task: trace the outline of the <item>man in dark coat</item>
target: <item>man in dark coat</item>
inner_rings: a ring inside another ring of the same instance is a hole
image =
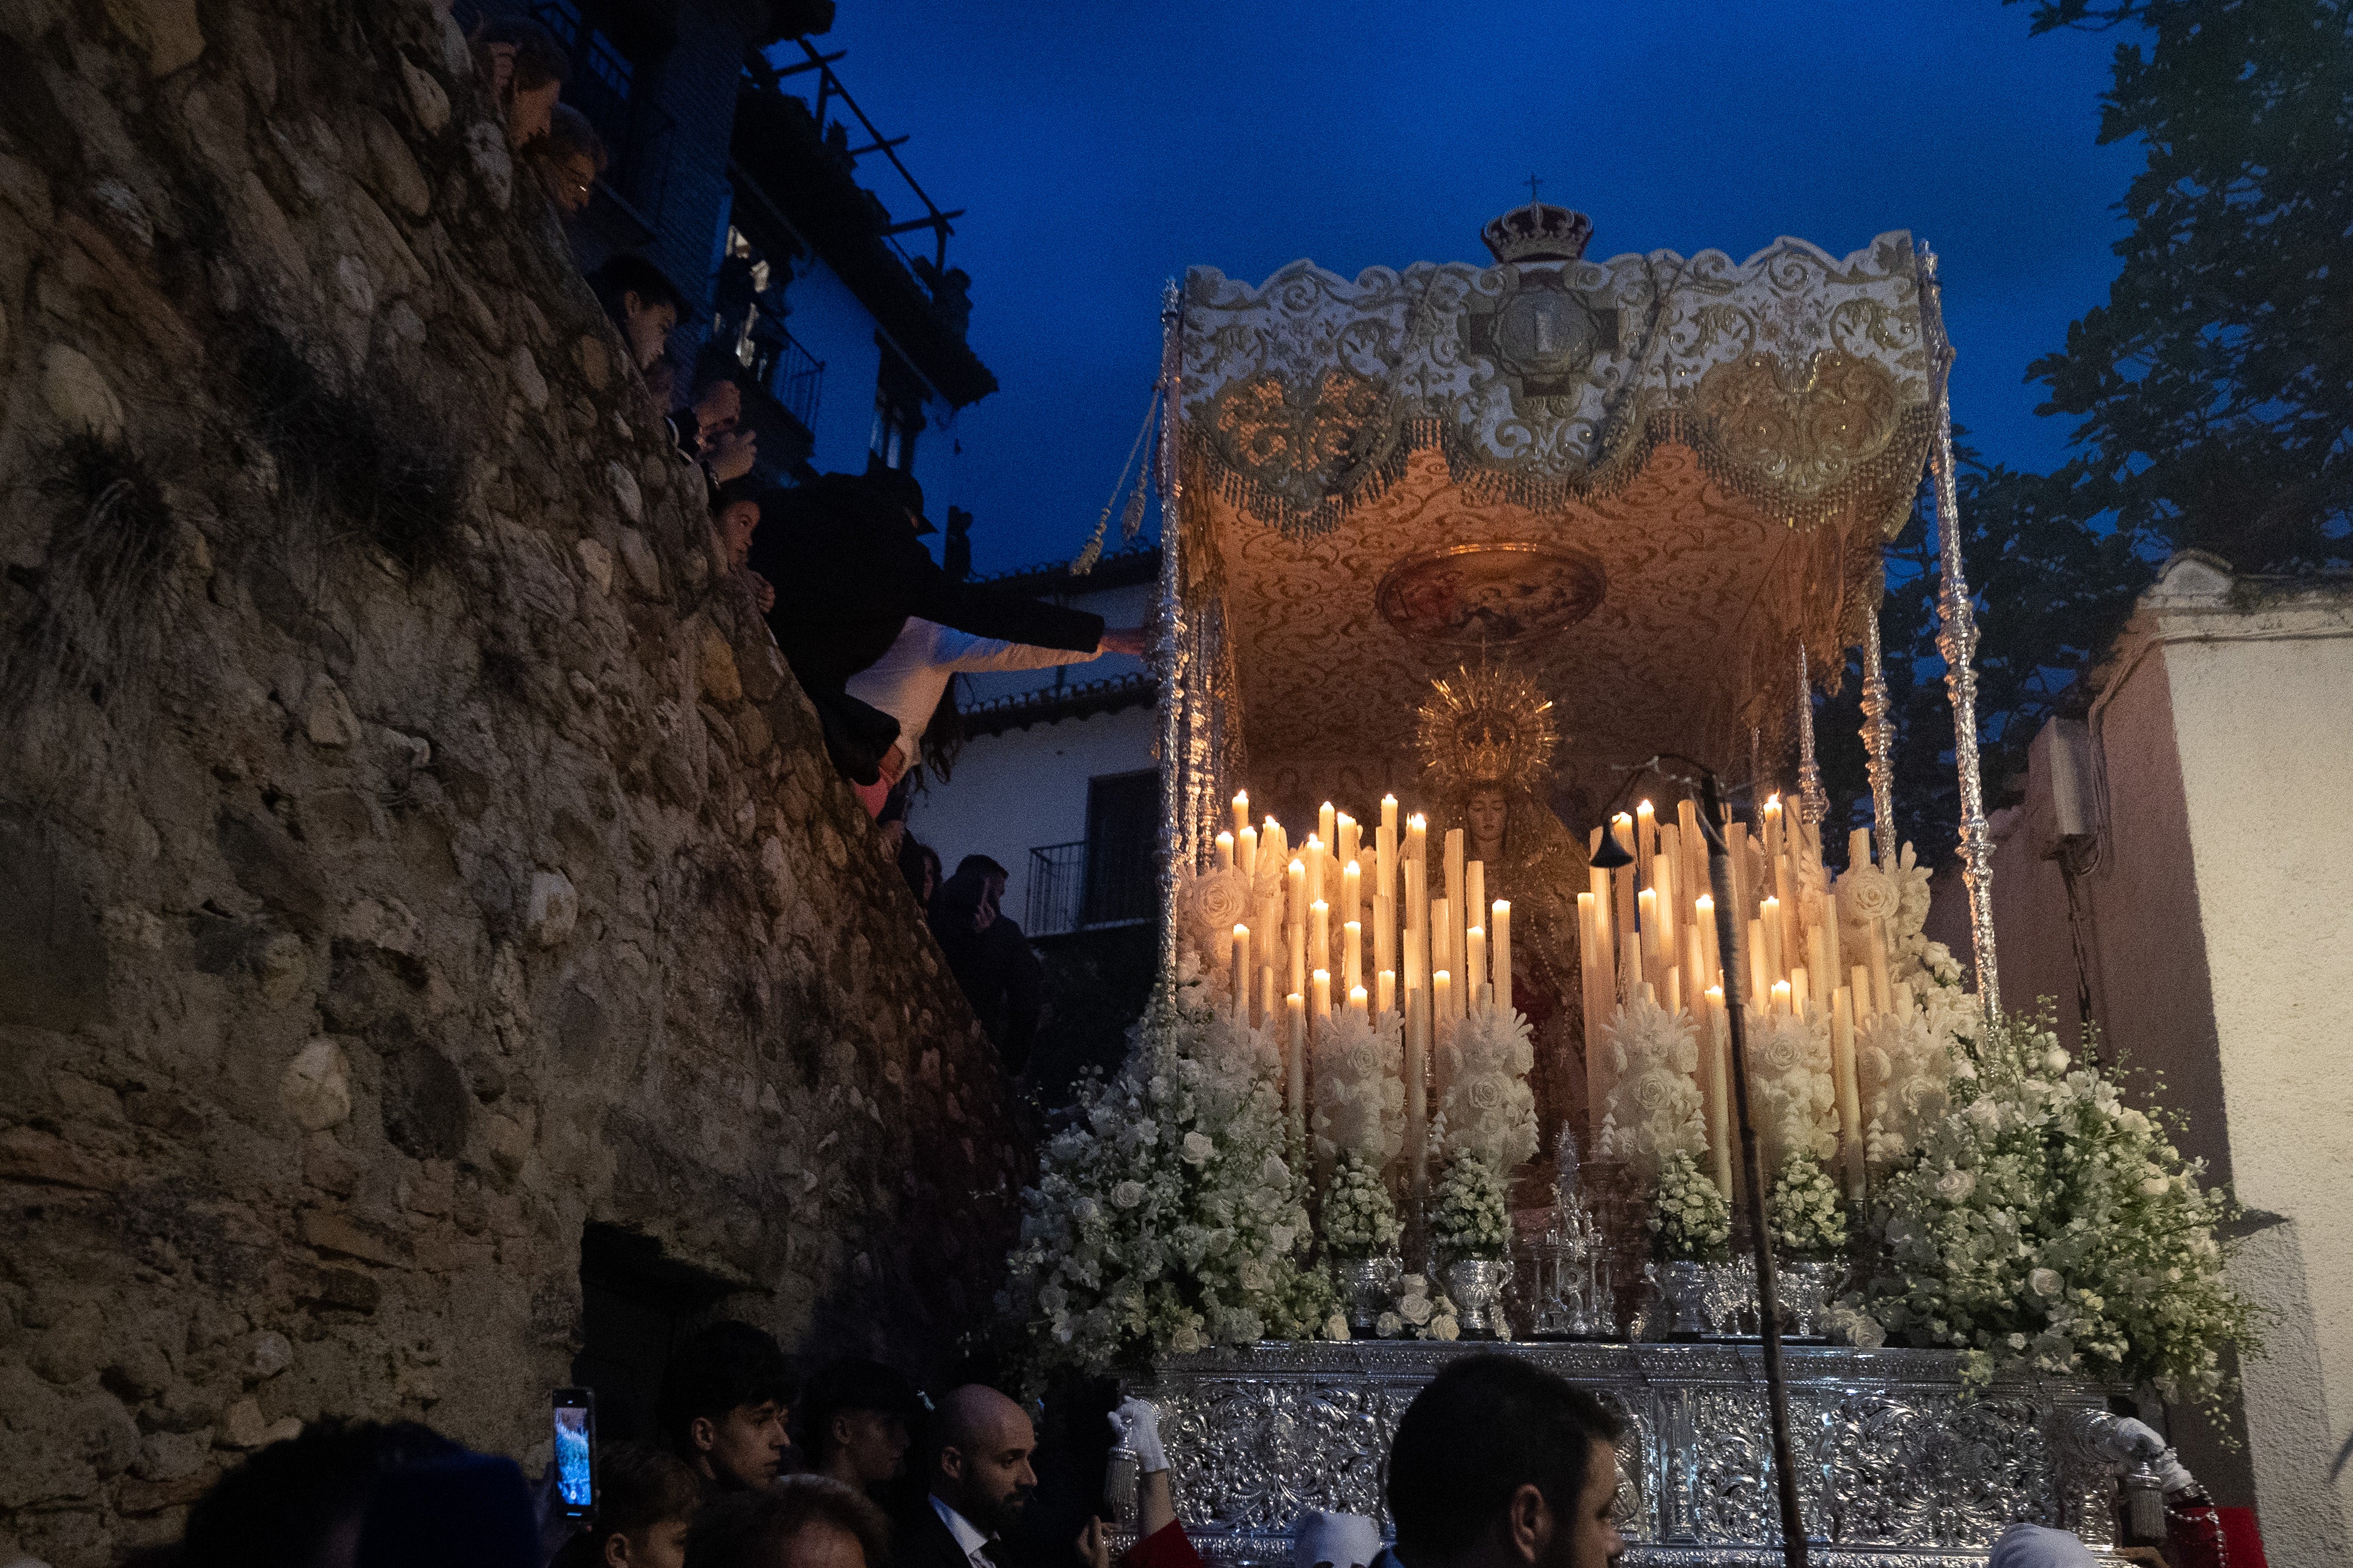
[[[777,641],[825,722],[828,745],[839,767],[855,783],[871,785],[879,777],[879,759],[897,737],[897,721],[846,694],[844,683],[887,651],[911,616],[977,636],[1073,652],[1092,652],[1106,645],[1101,616],[1004,595],[953,577],[934,561],[917,535],[934,531],[923,516],[922,489],[912,475],[884,468],[860,476],[830,472],[797,488],[765,496],[749,565],[776,587],[776,599],[767,616]],[[1121,638],[1112,651],[1141,653],[1141,637]]]
[[[928,1496],[894,1521],[893,1568],[1006,1568],[1003,1540],[1019,1521],[1039,1483],[1029,1460],[1037,1448],[1034,1429],[1023,1408],[999,1392],[978,1384],[953,1389],[941,1402],[928,1471]]]
[[[1008,876],[1004,868],[987,856],[966,856],[954,875],[935,892],[929,913],[930,924],[954,974],[990,1037],[997,1044],[1008,1074],[1017,1076],[1024,1070],[1040,1017],[1044,995],[1042,966],[1018,923],[1002,913],[999,905]]]

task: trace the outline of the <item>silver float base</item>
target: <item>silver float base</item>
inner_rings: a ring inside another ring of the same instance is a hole
[[[1179,1517],[1204,1558],[1236,1568],[1290,1563],[1293,1521],[1308,1508],[1370,1514],[1388,1528],[1380,1491],[1382,1465],[1396,1423],[1420,1386],[1452,1358],[1494,1351],[1527,1357],[1600,1397],[1628,1423],[1618,1458],[1628,1564],[1778,1565],[1781,1561],[1760,1346],[1725,1344],[1360,1342],[1307,1344],[1277,1343],[1166,1360],[1128,1387],[1160,1403]],[[1786,1352],[1803,1515],[1817,1563],[1894,1568],[1982,1563],[1993,1536],[2019,1520],[2073,1530],[2105,1559],[2115,1539],[2109,1481],[2094,1445],[2110,1391],[2081,1381],[2012,1378],[1965,1392],[1952,1353],[1790,1345]]]

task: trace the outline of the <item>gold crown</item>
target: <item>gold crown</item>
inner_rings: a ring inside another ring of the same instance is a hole
[[[1580,260],[1593,231],[1592,220],[1581,212],[1534,201],[1489,221],[1481,231],[1482,239],[1498,263]]]
[[[1476,668],[1462,666],[1453,677],[1432,680],[1432,694],[1418,710],[1417,747],[1425,769],[1448,795],[1484,784],[1529,792],[1540,787],[1559,739],[1552,704],[1525,672],[1509,663],[1483,658]]]

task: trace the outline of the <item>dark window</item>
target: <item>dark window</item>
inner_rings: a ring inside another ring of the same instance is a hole
[[[1147,772],[1094,778],[1090,782],[1086,846],[1086,885],[1082,921],[1086,924],[1148,919],[1155,913],[1155,868],[1160,817],[1158,773]]]
[[[926,387],[921,378],[896,352],[884,345],[879,375],[870,449],[884,467],[901,470],[912,470],[917,437],[926,425],[922,410]]]
[[[530,10],[571,52],[574,68],[561,97],[586,118],[603,141],[609,163],[604,183],[646,214],[659,215],[666,191],[674,122],[645,89],[645,74],[669,42],[661,24],[646,20],[644,7],[582,0],[536,0]]]

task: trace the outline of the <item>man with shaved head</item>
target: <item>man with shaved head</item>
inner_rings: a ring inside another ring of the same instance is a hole
[[[998,1543],[1019,1520],[1038,1484],[1030,1462],[1037,1445],[1033,1424],[1022,1406],[995,1389],[976,1383],[953,1389],[938,1405],[930,1459],[926,1504],[898,1521],[894,1568],[1004,1568],[997,1554]]]

